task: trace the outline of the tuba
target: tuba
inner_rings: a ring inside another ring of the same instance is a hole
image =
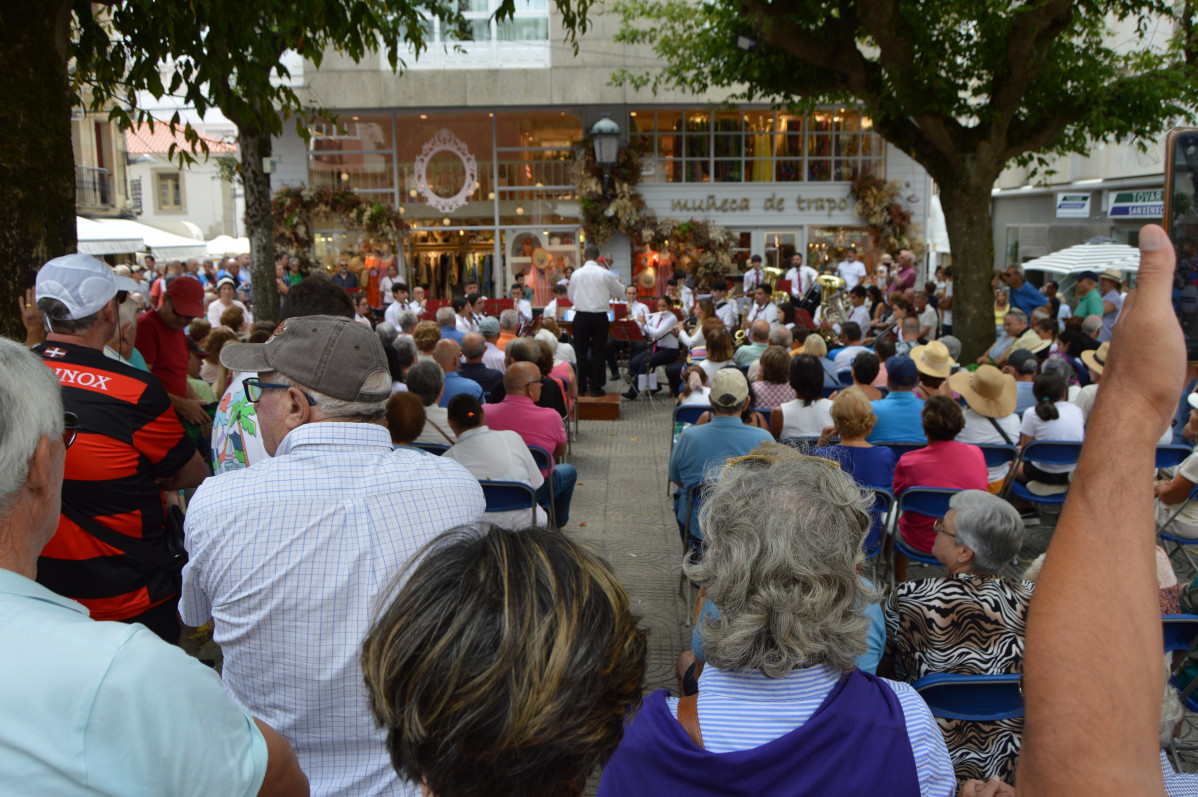
[[[840,276],[829,274],[822,274],[816,277],[816,282],[821,290],[821,325],[844,324],[848,319],[848,313],[843,305],[844,297],[842,292],[846,283]]]

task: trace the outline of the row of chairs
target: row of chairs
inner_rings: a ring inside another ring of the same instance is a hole
[[[488,480],[480,480],[487,502],[487,511],[504,511],[514,509],[532,508],[535,522],[535,491],[528,485],[517,482],[507,482]],[[537,467],[547,472],[546,479],[551,486],[554,464],[553,456],[545,448],[529,445],[528,448]],[[437,456],[441,456],[449,449],[449,445],[434,443],[413,443],[415,447]],[[550,486],[548,504],[546,508],[550,523],[553,527],[557,528],[553,491]],[[522,504],[523,491],[527,491],[532,497],[533,505]],[[513,484],[523,489],[516,490]]]

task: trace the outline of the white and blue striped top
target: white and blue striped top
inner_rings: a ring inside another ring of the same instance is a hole
[[[697,710],[705,749],[714,753],[723,753],[759,747],[803,725],[817,710],[839,680],[838,674],[823,666],[794,671],[783,678],[769,678],[758,672],[726,672],[707,665],[700,674]],[[944,739],[926,703],[910,685],[882,679],[894,692],[902,708],[914,756],[921,792],[924,797],[951,797],[956,794],[956,780]],[[677,717],[678,698],[666,699],[671,711]]]

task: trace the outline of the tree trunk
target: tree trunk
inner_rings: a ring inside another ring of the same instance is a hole
[[[996,336],[993,315],[994,298],[990,283],[993,276],[994,258],[991,212],[991,189],[997,175],[984,179],[957,179],[938,180],[952,256],[953,284],[953,334],[962,341],[961,363],[971,363],[994,342]]]
[[[245,227],[250,241],[252,293],[255,319],[276,321],[279,316],[279,304],[274,261],[273,223],[271,213],[271,200],[272,196],[270,176],[263,168],[263,161],[272,154],[272,142],[269,133],[263,133],[238,124],[241,162],[241,175],[245,196]]]
[[[73,100],[67,72],[71,3],[46,1],[6,3],[0,28],[0,158],[0,334],[24,341],[25,334],[17,307],[26,289],[32,285],[38,268],[48,259],[75,251],[75,168],[70,125]]]

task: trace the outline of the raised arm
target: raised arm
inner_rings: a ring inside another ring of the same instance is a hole
[[[1025,667],[1026,723],[1018,775],[1019,795],[1159,795],[1164,792],[1158,754],[1162,644],[1154,553],[1153,495],[1145,477],[1152,470],[1156,441],[1171,420],[1184,381],[1185,351],[1181,332],[1172,311],[1170,294],[1175,261],[1172,247],[1161,228],[1149,224],[1140,233],[1141,263],[1137,290],[1129,296],[1111,342],[1112,354],[1088,426],[1079,464],[1048,553],[1029,613]],[[1152,347],[1137,346],[1143,340],[1155,341]]]

